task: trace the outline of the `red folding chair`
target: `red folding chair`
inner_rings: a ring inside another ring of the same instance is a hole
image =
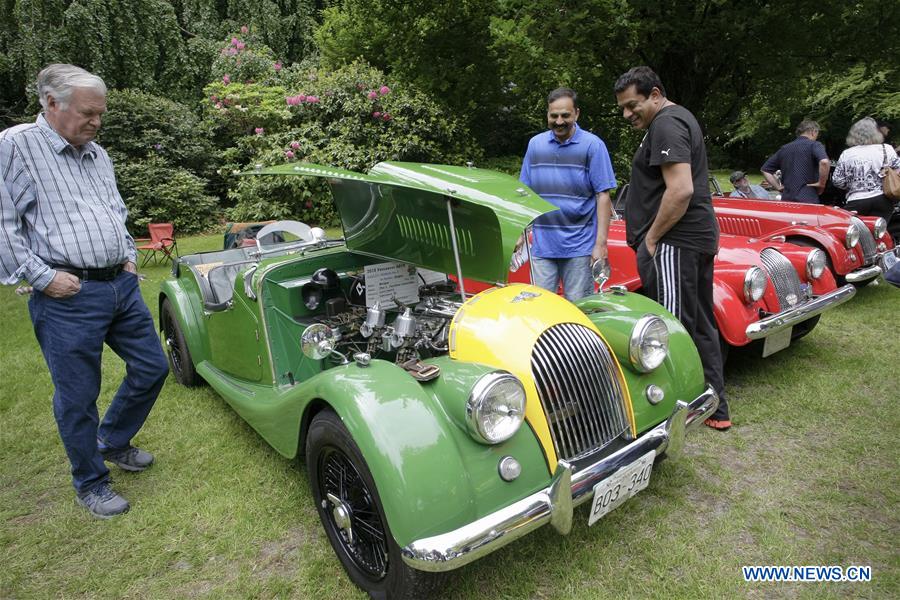
[[[163,262],[167,260],[172,262],[174,257],[178,257],[177,248],[177,243],[174,236],[174,228],[172,223],[150,223],[148,226],[150,237],[147,243],[139,245],[135,248],[144,255],[141,267],[145,266],[152,257],[156,265],[158,261],[157,253],[161,254]]]

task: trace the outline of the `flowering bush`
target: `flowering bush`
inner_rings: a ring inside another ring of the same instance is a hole
[[[207,87],[206,112],[219,128],[222,142],[227,141],[226,160],[221,172],[228,180],[228,198],[235,203],[228,217],[237,220],[259,220],[273,218],[296,218],[311,223],[329,225],[335,218],[327,190],[322,183],[312,179],[268,177],[230,177],[234,173],[259,165],[266,166],[297,161],[310,162],[363,171],[384,160],[460,163],[480,158],[480,152],[457,119],[424,94],[401,83],[387,83],[383,73],[365,64],[357,62],[332,72],[323,72],[314,67],[284,66],[278,71],[276,84],[223,82],[215,81]],[[264,135],[256,134],[257,129],[264,129]]]
[[[281,69],[281,65],[276,61],[273,51],[265,45],[252,33],[248,27],[244,26],[239,33],[235,33],[226,40],[214,62],[211,71],[213,78],[221,80],[225,85],[232,83],[251,83],[255,82],[274,83],[276,75]]]

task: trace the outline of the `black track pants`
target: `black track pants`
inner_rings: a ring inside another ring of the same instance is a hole
[[[658,244],[655,256],[651,257],[644,243],[637,250],[637,264],[644,294],[659,303],[680,320],[694,341],[700,355],[706,380],[720,396],[720,406],[712,418],[719,419],[729,419],[728,407],[724,392],[723,364],[718,332],[713,315],[713,275],[714,255],[701,253],[663,243]]]

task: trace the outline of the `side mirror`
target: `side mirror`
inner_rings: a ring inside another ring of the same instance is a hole
[[[598,284],[598,291],[602,293],[605,283],[610,279],[611,269],[608,258],[602,258],[604,259],[599,259],[593,262],[591,266],[591,272],[593,280]]]

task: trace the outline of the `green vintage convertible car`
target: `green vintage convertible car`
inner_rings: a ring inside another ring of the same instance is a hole
[[[328,181],[345,237],[329,241],[323,232],[298,223],[272,224],[286,241],[241,248],[179,257],[159,296],[160,324],[174,375],[185,386],[206,382],[285,458],[303,454],[315,502],[330,543],[352,580],[374,597],[413,597],[427,593],[436,573],[458,568],[549,522],[562,534],[571,530],[574,506],[591,500],[588,526],[646,486],[657,458],[679,454],[686,433],[714,411],[719,398],[705,384],[697,350],[679,322],[655,302],[613,287],[573,304],[554,293],[524,284],[504,285],[518,238],[533,219],[554,208],[510,176],[473,168],[385,162],[365,174],[314,165],[287,165],[259,171],[258,176],[312,176]],[[466,294],[464,286],[473,280],[495,284],[479,294]]]

